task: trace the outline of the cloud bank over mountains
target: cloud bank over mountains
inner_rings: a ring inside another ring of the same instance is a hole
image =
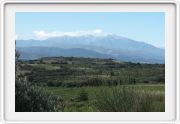
[[[33,31],[32,36],[34,38],[30,38],[28,39],[44,40],[49,38],[58,37],[68,36],[71,37],[77,37],[90,35],[98,37],[101,36],[106,36],[111,34],[112,33],[107,33],[102,30],[103,29],[94,29],[94,30],[78,31],[71,31],[67,32],[57,31],[52,31],[50,32],[42,30],[37,30]],[[15,37],[16,40],[21,40],[19,39],[23,40],[21,39],[27,40],[27,38],[20,37],[20,36],[16,34]]]
[[[45,40],[49,38],[62,37],[66,36],[69,37],[76,37],[87,36],[100,37],[104,37],[110,35],[115,35],[122,38],[127,38],[132,39],[138,41],[147,43],[159,48],[163,48],[163,49],[165,48],[164,45],[159,45],[155,43],[157,42],[151,41],[138,40],[130,37],[125,36],[125,37],[118,34],[115,34],[103,31],[101,28],[97,28],[93,30],[83,30],[67,31],[53,31],[39,30],[35,30],[30,33],[26,34],[27,33],[21,34],[15,34],[15,40],[29,40],[31,39],[41,41]]]

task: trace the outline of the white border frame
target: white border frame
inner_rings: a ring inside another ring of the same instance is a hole
[[[19,4],[23,3],[42,4],[47,3],[45,4],[56,3],[63,4],[63,3],[67,4],[69,3],[73,4],[82,3],[89,4],[87,3],[92,3],[96,4],[100,3],[104,3],[108,4],[112,3],[116,3],[120,4],[124,3],[131,4],[143,4],[141,3],[148,4],[161,4],[165,3],[170,4],[174,4],[176,7],[176,48],[176,65],[177,69],[175,70],[176,72],[176,113],[176,120],[172,121],[156,121],[158,122],[154,121],[150,123],[168,123],[168,124],[173,123],[180,124],[180,106],[179,108],[180,100],[180,92],[179,77],[178,75],[180,74],[179,71],[179,48],[179,10],[179,6],[178,2],[174,1],[163,1],[159,0],[153,1],[139,1],[135,0],[131,1],[121,1],[117,0],[113,1],[94,1],[96,0],[88,1],[75,0],[71,1],[52,1],[48,0],[46,1],[6,1],[2,2],[1,9],[2,14],[1,15],[1,35],[1,42],[2,40],[1,45],[1,60],[3,59],[4,60],[4,22],[4,9],[6,4],[21,3]],[[5,95],[4,92],[4,72],[4,62],[5,61],[1,61],[1,83],[2,81],[1,85],[1,106],[0,110],[1,112],[0,114],[2,119],[2,123],[8,122],[9,123],[31,123],[28,121],[6,121],[6,119],[4,117],[5,110],[4,109],[4,102],[3,103],[2,100],[4,101]],[[32,123],[73,123],[93,123],[95,122],[83,121],[78,121],[74,122],[66,121],[67,122],[61,121],[55,121],[51,122],[43,121],[33,121]],[[128,121],[123,121],[117,122],[111,121],[105,122],[107,121],[100,121],[94,123],[149,123],[148,121],[136,121],[132,122]]]

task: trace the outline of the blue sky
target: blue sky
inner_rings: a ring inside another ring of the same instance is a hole
[[[15,24],[16,30],[16,39],[43,39],[54,36],[73,35],[71,36],[77,35],[96,34],[101,35],[110,34],[114,34],[136,40],[141,41],[160,47],[164,47],[165,35],[165,17],[164,13],[160,12],[55,12],[17,12],[16,15],[16,20]]]

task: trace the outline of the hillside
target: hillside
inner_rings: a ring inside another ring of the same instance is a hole
[[[63,86],[68,87],[72,85],[73,86],[77,87],[81,86],[102,85],[107,85],[106,83],[111,83],[108,85],[126,84],[139,84],[143,83],[148,84],[155,84],[164,83],[164,64],[145,64],[125,62],[117,62],[111,59],[88,58],[76,57],[48,57],[36,60],[22,61],[21,68],[22,72],[29,72],[24,74],[27,76],[31,82],[36,83],[39,85],[44,85]],[[100,83],[103,82],[103,84],[97,84]]]
[[[164,57],[165,51],[162,49],[151,45],[144,42],[141,42],[126,38],[114,35],[103,36],[97,37],[89,35],[89,36],[72,37],[68,36],[50,38],[42,41],[34,40],[17,40],[16,43],[16,49],[19,50],[22,55],[22,59],[35,59],[43,57],[63,56],[70,57],[72,56],[77,57],[82,57],[103,58],[110,58],[122,61],[127,61],[145,63],[164,63]]]

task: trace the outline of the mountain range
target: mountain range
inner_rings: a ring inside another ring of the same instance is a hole
[[[114,59],[118,61],[127,61],[145,63],[164,63],[165,61],[165,50],[146,43],[137,41],[127,38],[115,35],[99,36],[88,35],[84,36],[73,36],[67,36],[55,37],[49,38],[45,40],[32,40],[34,39],[26,40],[16,40],[16,48],[20,53],[20,58],[23,59],[37,59],[43,57],[65,56],[70,57],[68,56],[81,57],[106,58],[110,58]]]

